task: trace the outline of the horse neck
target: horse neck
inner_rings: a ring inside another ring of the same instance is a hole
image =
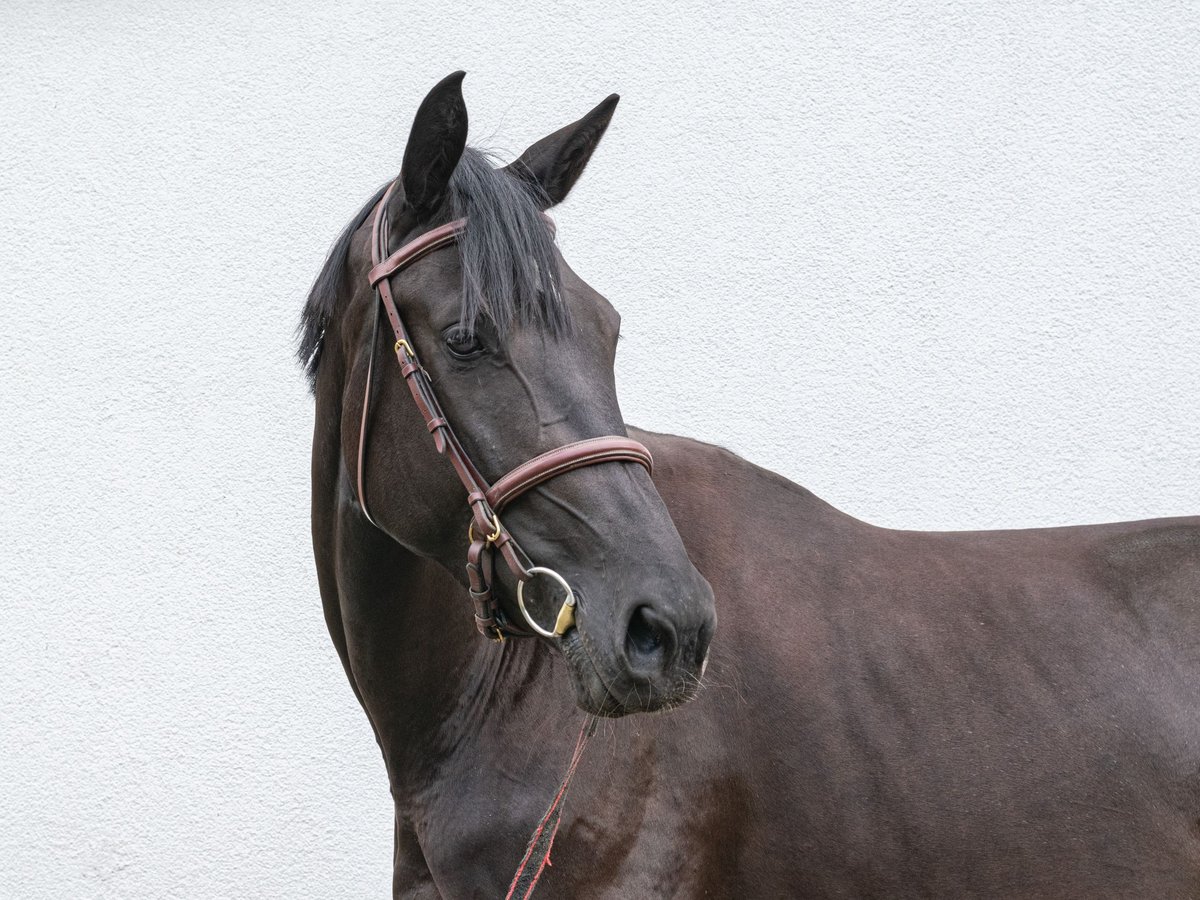
[[[474,760],[495,737],[496,721],[510,722],[529,716],[530,710],[548,708],[540,699],[556,681],[543,670],[553,663],[547,648],[532,640],[496,644],[483,639],[473,627],[473,613],[463,587],[438,563],[414,556],[376,532],[377,540],[364,535],[355,552],[343,548],[340,604],[350,658],[350,672],[387,762],[391,783],[398,800],[421,791],[461,753]]]
[[[548,649],[533,641],[509,642],[501,647],[484,640],[476,632],[466,591],[441,565],[411,553],[365,520],[352,492],[353,473],[347,470],[342,431],[344,380],[332,374],[340,359],[326,359],[329,375],[318,382],[313,454],[313,539],[326,622],[352,687],[367,714],[387,761],[394,791],[400,792],[408,782],[425,780],[429,772],[462,745],[477,745],[491,716],[511,713],[514,703],[528,709],[531,696],[545,691],[546,680],[540,673],[548,661]]]

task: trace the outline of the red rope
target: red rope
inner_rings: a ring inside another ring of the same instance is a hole
[[[561,818],[561,806],[571,780],[578,766],[588,739],[595,731],[597,720],[589,716],[582,726],[569,766],[556,795],[532,834],[526,851],[513,878],[505,900],[529,900],[544,869],[550,862],[550,853]],[[542,847],[536,868],[529,877],[528,867],[538,849]],[[521,893],[517,893],[523,880],[528,877]]]

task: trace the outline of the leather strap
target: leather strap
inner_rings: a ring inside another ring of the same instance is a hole
[[[466,219],[458,219],[424,233],[401,247],[382,262],[376,261],[368,275],[371,286],[376,287],[379,283],[432,251],[448,245],[456,241],[458,234],[466,227]]]
[[[365,486],[364,482],[365,470],[364,464],[367,441],[369,401],[373,379],[373,369],[374,351],[377,341],[379,320],[378,307],[374,307],[372,334],[368,358],[368,366],[364,396],[364,401],[362,406],[358,447],[356,472],[357,492],[360,507],[368,521],[377,528],[379,527],[370,514],[365,504]]]
[[[636,440],[612,436],[582,440],[550,450],[520,465],[497,480],[487,491],[486,498],[491,507],[498,512],[512,500],[534,487],[557,476],[581,467],[607,462],[634,462],[643,466],[652,474],[653,460],[648,450]]]
[[[477,628],[484,635],[502,641],[505,634],[528,636],[532,633],[507,621],[493,594],[495,554],[497,550],[516,579],[523,581],[530,577],[528,559],[499,520],[498,512],[523,493],[559,475],[584,466],[610,462],[634,462],[652,471],[652,458],[646,447],[626,436],[608,436],[582,440],[547,451],[508,472],[490,486],[468,456],[443,411],[394,301],[390,279],[427,254],[453,243],[468,224],[461,218],[426,232],[387,255],[390,231],[386,208],[398,182],[393,182],[375,208],[372,229],[372,266],[368,276],[395,335],[394,352],[409,391],[434,440],[437,451],[449,459],[466,491],[472,521],[466,568]],[[369,522],[376,524],[367,509],[365,467],[374,354],[378,330],[378,311],[376,307],[361,417],[356,476],[358,503]]]

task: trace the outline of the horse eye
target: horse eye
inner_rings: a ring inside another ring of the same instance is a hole
[[[468,359],[476,357],[484,352],[484,347],[476,335],[459,328],[453,328],[445,336],[445,342],[452,355],[460,359]]]

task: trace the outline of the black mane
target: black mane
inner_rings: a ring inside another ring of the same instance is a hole
[[[467,147],[450,181],[451,215],[468,219],[469,224],[457,242],[463,276],[460,322],[465,330],[473,332],[481,316],[490,321],[502,340],[513,323],[537,323],[557,333],[566,325],[566,308],[561,299],[559,266],[550,232],[540,214],[543,199],[537,186],[499,171],[485,152]],[[386,184],[375,193],[337,238],[307,298],[298,331],[298,355],[312,388],[318,372],[326,326],[340,311],[349,292],[345,272],[352,237],[387,189]]]

